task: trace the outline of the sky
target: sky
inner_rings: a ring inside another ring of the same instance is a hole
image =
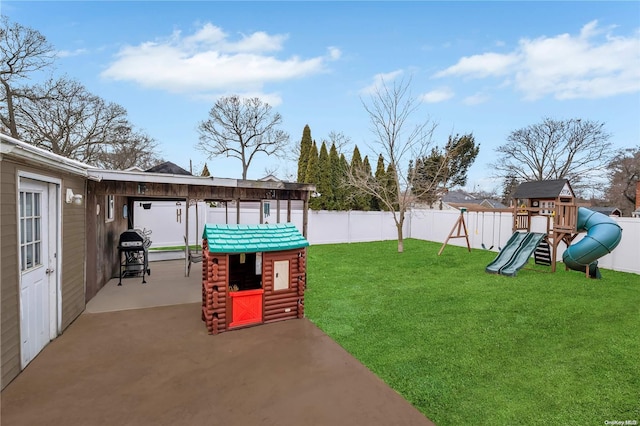
[[[412,119],[437,125],[433,138],[434,145],[443,146],[449,135],[472,133],[481,150],[469,173],[466,189],[490,191],[501,187],[490,166],[496,158],[496,148],[506,142],[510,133],[550,118],[558,120],[577,118],[603,122],[615,148],[640,146],[640,2],[592,1],[548,2],[496,1],[326,2],[116,1],[1,1],[0,12],[16,22],[41,32],[58,52],[54,75],[75,78],[92,93],[126,108],[130,122],[157,141],[160,157],[198,173],[205,163],[214,177],[241,178],[242,170],[239,160],[230,157],[208,158],[194,147],[198,141],[198,127],[220,96],[259,97],[283,117],[281,128],[289,134],[292,147],[299,144],[305,124],[310,126],[312,137],[319,144],[333,132],[346,136],[351,143],[342,150],[349,159],[355,144],[374,167],[379,153],[364,104],[369,104],[376,84],[410,81],[410,95],[420,102]],[[266,156],[256,158],[249,168],[248,179],[259,179],[272,169],[278,177],[291,179],[297,172],[297,163]]]

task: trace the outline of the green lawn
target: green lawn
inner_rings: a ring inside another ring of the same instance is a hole
[[[405,252],[400,254],[395,241],[367,243],[311,246],[308,255],[308,286],[305,297],[305,315],[438,425],[523,424],[602,425],[607,420],[640,420],[640,275],[602,270],[603,280],[591,280],[574,271],[565,271],[561,263],[554,274],[522,269],[515,278],[486,274],[483,268],[497,256],[493,252],[449,246],[437,257],[440,244],[410,239],[405,241]]]

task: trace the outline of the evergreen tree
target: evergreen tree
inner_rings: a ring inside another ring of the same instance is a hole
[[[314,140],[309,151],[308,156],[307,170],[306,171],[304,182],[317,185],[319,181],[319,167],[318,148]],[[309,202],[309,207],[314,210],[319,210],[321,203],[319,197],[312,197]],[[316,192],[319,192],[317,186],[316,188]]]
[[[363,192],[362,197],[362,209],[366,211],[373,210],[375,198],[371,195]],[[372,173],[372,169],[369,161],[368,156],[365,156],[363,163],[363,170],[369,179],[374,179]]]
[[[396,183],[396,172],[395,168],[391,162],[387,168],[386,177],[386,186],[388,194],[392,194],[390,199],[396,200],[398,199],[399,189]],[[394,203],[394,210],[398,211],[399,207],[398,203]]]
[[[356,210],[368,210],[370,207],[368,201],[368,197],[365,192],[362,191],[358,188],[352,188],[350,199],[351,200],[350,205],[351,209]],[[371,172],[367,173],[359,150],[357,146],[355,146],[350,165],[351,173],[359,175],[366,179]]]
[[[333,191],[333,196],[331,209],[336,210],[341,210],[341,204],[340,195],[341,191],[344,192],[343,185],[343,177],[340,171],[340,158],[334,142],[329,151],[330,175],[330,184]]]
[[[356,169],[361,169],[362,165],[362,158],[359,150],[357,146],[358,145],[356,145],[353,152],[351,162],[351,168]]]
[[[340,184],[336,187],[337,189],[335,193],[336,203],[336,210],[346,211],[351,209],[351,204],[348,195],[347,185],[345,184],[349,167],[349,164],[344,154],[340,154],[338,165],[336,173],[337,178]]]
[[[510,174],[504,179],[503,186],[503,190],[501,202],[506,205],[509,206],[514,194],[516,189],[519,185],[518,180],[514,174]]]
[[[309,126],[305,125],[303,132],[302,138],[300,144],[300,149],[298,163],[298,169],[297,182],[305,182],[307,167],[309,159],[309,154],[312,144],[311,131]]]
[[[321,195],[317,198],[320,200],[319,207],[324,210],[329,210],[333,208],[334,200],[333,190],[331,182],[331,169],[330,158],[324,141],[321,146],[318,162],[319,174],[319,179],[317,183],[317,190]]]
[[[442,150],[437,147],[433,148],[429,156],[416,159],[415,168],[410,166],[409,179],[413,182],[412,191],[419,199],[431,204],[437,200],[440,193],[453,187],[465,185],[467,180],[467,171],[474,161],[479,152],[479,145],[476,145],[475,140],[472,134],[449,136],[448,142]]]
[[[378,185],[384,188],[388,186],[386,185],[387,177],[384,162],[384,158],[381,153],[378,158],[376,170],[374,178],[377,182],[382,183],[384,182],[384,185]],[[387,210],[386,206],[380,202],[380,199],[374,197],[372,206],[373,210]]]

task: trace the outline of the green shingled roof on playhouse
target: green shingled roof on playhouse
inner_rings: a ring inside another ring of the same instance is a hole
[[[279,224],[257,224],[253,225],[235,224],[206,224],[203,233],[203,239],[207,238],[208,250],[212,253],[245,253],[258,252],[281,251],[306,247],[310,244],[292,223],[283,223]]]

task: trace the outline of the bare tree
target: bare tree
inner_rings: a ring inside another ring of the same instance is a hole
[[[127,118],[127,111],[118,104],[107,102],[101,98],[88,92],[85,87],[76,81],[64,78],[55,81],[50,80],[43,84],[33,86],[27,90],[30,95],[19,99],[15,106],[15,115],[20,133],[25,141],[60,155],[98,166],[118,168],[127,168],[135,165],[143,167],[156,161],[156,143],[148,136],[135,130]]]
[[[338,154],[344,153],[345,147],[351,144],[351,137],[347,136],[342,132],[338,132],[333,130],[328,133],[328,138],[326,141],[326,145],[329,147],[333,145],[336,147]]]
[[[99,167],[118,170],[125,170],[134,167],[138,167],[145,170],[154,166],[163,161],[157,151],[157,142],[151,137],[142,131],[136,130],[128,124],[121,127],[114,132],[114,139],[110,140],[103,148],[101,153],[96,158],[94,164]]]
[[[284,149],[289,143],[289,134],[277,128],[282,124],[282,118],[280,114],[273,111],[271,106],[267,103],[263,103],[259,98],[241,98],[236,95],[220,98],[210,110],[208,119],[200,122],[198,127],[200,139],[195,147],[209,156],[208,158],[224,155],[239,159],[242,164],[242,179],[246,179],[248,170],[255,156],[261,153],[269,155],[283,156],[287,154]]]
[[[365,170],[350,168],[347,172],[347,183],[356,189],[376,198],[381,206],[392,212],[397,231],[398,252],[404,252],[403,237],[403,227],[406,213],[416,197],[422,195],[410,192],[417,174],[408,170],[409,160],[424,157],[432,143],[432,135],[437,125],[429,119],[418,119],[416,123],[412,120],[418,113],[419,101],[410,94],[410,81],[402,80],[389,85],[383,81],[371,96],[369,103],[362,102],[369,117],[372,132],[375,138],[371,148],[374,152],[380,152],[387,167],[386,179],[377,179]],[[419,191],[427,191],[431,189],[430,185],[424,183]]]
[[[21,81],[27,80],[32,73],[43,70],[52,65],[55,59],[54,49],[42,34],[35,30],[16,23],[11,23],[5,15],[0,18],[0,51],[2,55],[0,62],[0,122],[7,132],[14,138],[19,138],[19,131],[15,116],[15,102],[24,96],[29,96],[20,85]]]
[[[498,177],[514,177],[520,181],[532,181],[562,179],[569,179],[575,188],[587,178],[593,178],[607,166],[612,152],[609,140],[610,136],[604,129],[604,123],[580,119],[558,120],[545,118],[542,122],[525,128],[513,131],[508,137],[508,142],[495,150],[499,156],[496,162],[492,165]]]
[[[610,172],[609,185],[606,191],[606,197],[609,204],[620,208],[624,215],[629,215],[635,208],[637,202],[636,195],[636,187],[640,179],[640,145],[634,149],[631,148],[620,150],[614,158],[609,164],[608,169]]]

